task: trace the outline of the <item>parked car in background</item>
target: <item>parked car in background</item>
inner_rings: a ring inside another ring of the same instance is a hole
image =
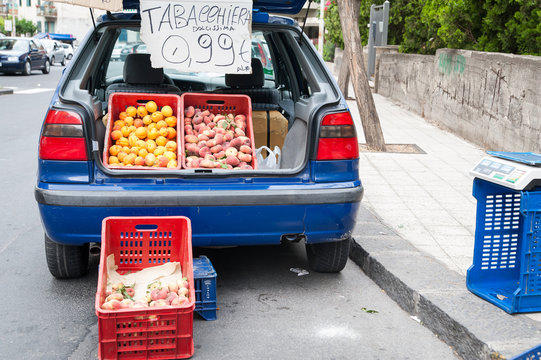
[[[120,61],[121,59],[121,52],[122,50],[125,46],[125,44],[120,43],[116,43],[114,47],[111,54],[111,61]]]
[[[50,69],[50,65],[46,51],[42,44],[34,39],[11,37],[2,37],[0,40],[0,73],[16,73],[20,72],[24,75],[30,75],[32,70],[41,70],[45,74],[49,73]]]
[[[48,56],[50,61],[50,65],[54,65],[55,63],[59,63],[63,66],[67,65],[66,64],[66,58],[64,49],[59,41],[48,39],[40,39],[39,41],[41,42],[47,51]]]
[[[120,59],[121,61],[125,61],[126,57],[130,54],[137,53],[146,53],[147,49],[146,44],[145,44],[141,42],[141,43],[128,44],[122,49],[120,55]]]
[[[73,56],[74,52],[72,45],[64,43],[61,43],[61,45],[64,49],[65,55],[68,60],[71,60]]]

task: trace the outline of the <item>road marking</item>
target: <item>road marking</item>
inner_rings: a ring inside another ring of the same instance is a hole
[[[33,94],[50,91],[54,91],[54,89],[50,88],[34,88],[36,89],[31,89],[16,91],[13,93],[18,94]]]

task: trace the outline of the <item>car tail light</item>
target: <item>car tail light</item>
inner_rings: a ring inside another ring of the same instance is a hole
[[[330,160],[355,159],[359,157],[359,151],[355,127],[350,111],[326,115],[321,122],[319,137],[317,156],[317,160]]]
[[[77,113],[69,111],[50,110],[47,115],[44,127],[41,135],[39,151],[39,158],[45,160],[74,160],[83,161],[88,159],[87,155],[86,142],[84,136],[82,119]]]

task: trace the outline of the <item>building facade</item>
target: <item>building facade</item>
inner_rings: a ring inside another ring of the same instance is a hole
[[[6,18],[11,15],[18,19],[25,19],[33,22],[36,26],[38,32],[51,33],[71,34],[77,39],[75,43],[82,39],[93,25],[90,12],[88,7],[74,5],[50,1],[38,0],[0,0],[0,17]],[[94,10],[94,16],[96,17],[104,13],[104,11],[98,10]]]

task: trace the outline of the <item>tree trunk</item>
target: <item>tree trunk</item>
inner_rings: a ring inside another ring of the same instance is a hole
[[[338,78],[338,85],[341,91],[346,99],[348,98],[349,84],[350,78],[348,57],[346,57],[346,52],[349,51],[347,44],[345,44],[339,71]]]
[[[349,72],[352,80],[356,101],[359,111],[366,142],[368,148],[378,151],[385,151],[385,143],[379,120],[372,95],[369,85],[364,63],[361,40],[358,26],[358,22],[360,10],[360,0],[338,0],[338,4],[342,30],[346,51],[344,51],[343,60],[349,64],[350,71]]]

